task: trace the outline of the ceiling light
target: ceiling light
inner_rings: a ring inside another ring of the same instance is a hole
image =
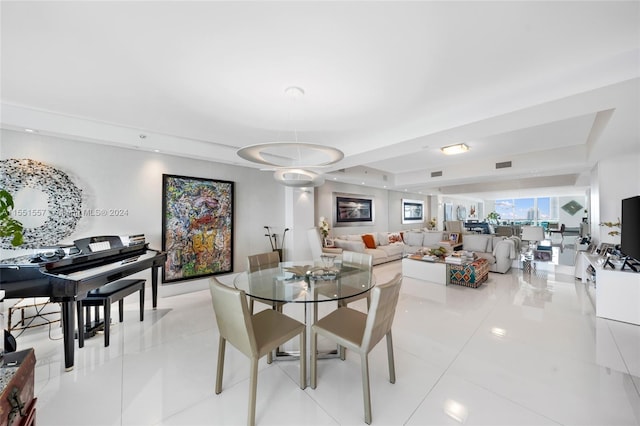
[[[449,155],[453,155],[463,153],[469,150],[469,147],[465,144],[456,144],[454,145],[446,146],[441,148],[441,150],[444,154]]]
[[[287,186],[301,187],[308,186],[318,186],[324,183],[324,178],[319,174],[308,169],[328,166],[344,159],[344,153],[336,148],[317,144],[298,142],[297,132],[294,128],[294,141],[281,141],[251,145],[237,150],[237,155],[245,160],[275,169],[274,176],[275,180]],[[304,90],[296,86],[285,88],[285,95],[291,99],[296,100],[304,95]]]
[[[296,187],[313,187],[322,185],[324,182],[324,178],[319,174],[312,171],[300,169],[292,169],[286,168],[277,170],[274,173],[274,179],[285,186]]]
[[[344,158],[343,152],[335,148],[321,145],[295,142],[274,142],[253,145],[241,148],[237,151],[237,155],[246,160],[256,163],[274,167],[293,167],[297,168],[320,167],[333,164]]]

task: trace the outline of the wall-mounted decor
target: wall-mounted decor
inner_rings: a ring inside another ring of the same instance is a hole
[[[454,219],[453,216],[453,204],[451,203],[444,203],[444,220],[447,221],[451,221]]]
[[[458,205],[456,209],[456,216],[457,220],[466,220],[467,216],[467,212],[466,207],[462,205]]]
[[[163,283],[201,278],[212,275],[233,272],[233,224],[234,182],[163,174],[162,237],[162,249],[168,254],[162,275]]]
[[[29,159],[8,159],[0,161],[0,186],[11,194],[16,202],[16,195],[23,189],[30,189],[40,191],[47,197],[46,206],[33,206],[15,205],[13,212],[14,217],[20,221],[28,219],[43,219],[42,225],[31,227],[25,226],[23,233],[23,244],[17,247],[12,247],[10,237],[2,238],[1,249],[22,249],[39,248],[45,246],[53,246],[72,234],[82,216],[82,191],[74,184],[66,173],[40,162]]]
[[[334,193],[334,227],[347,226],[353,226],[374,225],[374,198],[355,194],[342,194]]]
[[[584,207],[581,204],[574,200],[572,200],[561,207],[563,210],[573,216],[574,215]]]
[[[402,199],[402,224],[420,223],[424,222],[424,202],[419,200]]]

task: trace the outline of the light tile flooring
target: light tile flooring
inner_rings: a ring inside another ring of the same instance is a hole
[[[569,276],[550,273],[524,277],[519,269],[505,275],[491,273],[488,282],[479,289],[441,285],[405,278],[394,324],[394,341],[397,381],[389,384],[384,341],[370,353],[373,425],[445,425],[462,423],[472,425],[640,425],[640,327],[594,317],[594,308],[582,283]],[[111,346],[104,349],[102,335],[87,340],[85,348],[76,350],[74,371],[64,373],[61,332],[58,326],[36,328],[18,337],[19,348],[35,347],[37,359],[35,391],[38,401],[38,425],[237,425],[246,424],[249,364],[245,357],[228,345],[223,392],[215,396],[214,388],[218,335],[208,290],[160,299],[157,311],[147,309],[144,322],[139,322],[136,297],[125,299],[125,322],[112,324]],[[320,360],[318,388],[302,390],[298,387],[298,363],[293,361],[261,362],[258,382],[256,423],[263,425],[364,425],[359,359],[350,355],[345,362],[335,359]],[[402,267],[399,261],[375,267],[377,282],[388,280]],[[285,313],[302,318],[301,306],[286,305]],[[362,301],[354,306],[365,309]],[[334,308],[326,303],[324,311]]]

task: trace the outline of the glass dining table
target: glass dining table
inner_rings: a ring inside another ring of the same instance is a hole
[[[276,266],[262,268],[251,272],[244,272],[237,275],[233,283],[236,288],[244,291],[248,296],[274,306],[279,303],[286,303],[303,304],[304,310],[304,321],[307,326],[307,348],[310,342],[310,328],[317,316],[319,303],[340,301],[362,295],[370,291],[376,285],[371,268],[362,268],[346,265],[336,264],[331,267],[323,267],[321,261],[289,261],[280,263]],[[296,359],[299,351],[277,351],[275,359]],[[335,356],[336,350],[327,352],[323,351],[318,357]]]

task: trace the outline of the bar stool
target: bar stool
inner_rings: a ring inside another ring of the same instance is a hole
[[[78,341],[80,349],[84,346],[84,342],[85,332],[94,332],[99,326],[99,313],[98,308],[102,305],[104,313],[104,347],[109,346],[109,332],[111,316],[111,304],[118,301],[119,305],[119,321],[123,323],[124,317],[123,310],[124,302],[123,298],[139,290],[140,298],[140,321],[144,320],[144,293],[146,280],[142,279],[127,279],[125,280],[119,280],[105,285],[88,293],[86,298],[77,301]],[[91,328],[91,318],[89,310],[91,306],[95,306],[96,326]],[[82,307],[86,308],[87,320],[89,324],[85,325],[85,312]]]

